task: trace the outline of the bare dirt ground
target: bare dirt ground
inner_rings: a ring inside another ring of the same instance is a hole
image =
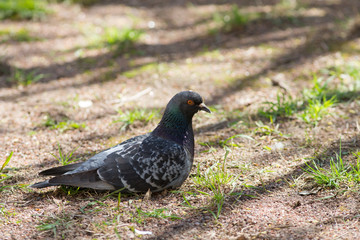
[[[264,101],[275,101],[279,92],[296,97],[312,85],[313,74],[322,75],[324,69],[360,62],[360,1],[341,0],[295,1],[233,0],[157,1],[98,1],[89,6],[70,4],[52,4],[53,13],[41,21],[0,21],[0,29],[26,29],[41,40],[28,42],[8,41],[0,43],[0,53],[3,60],[0,73],[0,164],[12,150],[13,156],[8,166],[7,174],[12,177],[1,183],[0,202],[1,239],[241,239],[360,239],[360,208],[359,185],[334,189],[318,186],[304,173],[303,168],[315,158],[327,162],[339,152],[341,138],[341,151],[351,154],[360,150],[360,95],[343,101],[339,100],[328,115],[315,126],[307,124],[296,116],[279,119],[274,125],[257,114]],[[199,113],[194,119],[196,134],[195,164],[192,174],[178,191],[153,194],[150,198],[143,195],[107,197],[109,193],[61,188],[34,190],[27,186],[43,179],[37,175],[40,170],[60,164],[51,154],[58,155],[58,143],[66,153],[76,149],[74,156],[83,161],[95,153],[133,136],[151,131],[159,120],[158,116],[148,122],[138,121],[126,127],[120,122],[113,122],[121,117],[119,109],[124,113],[138,109],[162,109],[176,92],[189,89],[195,90],[204,96],[206,103],[214,109],[213,115]],[[231,151],[227,159],[228,171],[237,178],[231,195],[229,188],[219,218],[215,219],[209,210],[217,211],[212,205],[211,192],[196,185],[193,181],[197,166],[203,172],[225,155],[223,141],[238,134],[247,135],[254,139],[234,138],[235,144],[227,144]],[[142,30],[144,34],[134,47],[135,52],[116,54],[108,47],[88,47],[92,37],[102,34],[105,27],[129,27]],[[260,17],[228,32],[212,30],[217,27],[214,14],[230,10],[235,3],[242,12],[257,13]],[[13,82],[16,70],[26,76],[43,75],[40,80],[25,86]],[[281,133],[263,134],[255,123],[261,120]],[[55,122],[73,122],[84,125],[80,127],[52,127],[45,123],[51,120]],[[164,213],[153,216],[156,211]],[[206,191],[210,196],[198,192]]]

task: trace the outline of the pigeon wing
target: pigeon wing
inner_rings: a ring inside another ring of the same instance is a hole
[[[71,174],[89,171],[92,170],[98,169],[104,165],[105,163],[105,159],[111,154],[115,152],[126,152],[130,150],[128,149],[135,147],[141,143],[149,134],[145,134],[143,135],[137,136],[127,140],[111,148],[105,150],[95,155],[86,161],[81,164],[76,168],[72,170],[65,173],[66,174]]]

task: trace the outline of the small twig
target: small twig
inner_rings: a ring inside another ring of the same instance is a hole
[[[126,97],[119,99],[111,101],[111,103],[116,103],[114,104],[120,105],[127,102],[135,100],[151,92],[152,90],[153,89],[149,87],[147,88],[142,91],[141,91],[134,95],[126,98]]]

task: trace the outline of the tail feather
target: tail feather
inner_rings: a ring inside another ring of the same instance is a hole
[[[79,167],[83,163],[74,163],[72,164],[71,164],[63,166],[51,168],[43,171],[39,173],[39,175],[48,176],[58,176],[70,171],[74,170]]]
[[[35,188],[43,188],[53,186],[57,186],[58,184],[49,183],[49,181],[47,180],[45,181],[36,183],[28,187]]]
[[[42,182],[36,183],[29,187],[38,188],[42,188],[51,186],[55,186],[62,185],[78,187],[89,188],[100,190],[115,190],[116,188],[112,185],[100,179],[97,173],[97,170],[92,170],[90,171],[77,173],[57,176],[54,177],[49,180]]]

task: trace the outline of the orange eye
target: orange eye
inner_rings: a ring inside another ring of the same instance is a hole
[[[189,100],[187,101],[188,105],[194,105],[194,101],[193,100]]]

